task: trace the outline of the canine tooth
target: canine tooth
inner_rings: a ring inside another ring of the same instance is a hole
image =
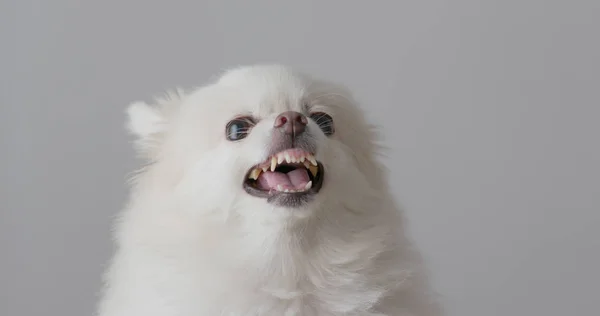
[[[249,176],[250,179],[257,180],[259,176],[262,171],[261,169],[257,168],[255,169],[253,169]]]
[[[316,166],[311,165],[311,166],[308,167],[308,168],[313,176],[316,176],[318,171],[318,167]]]
[[[312,181],[310,181],[305,185],[304,190],[309,190],[312,186]]]
[[[271,161],[270,170],[273,172],[275,169],[277,165],[277,158],[273,157],[272,157]]]
[[[309,155],[308,157],[307,155],[307,159],[311,162],[312,165],[317,166],[317,162],[315,158],[311,155]]]
[[[287,163],[290,163],[291,162],[291,158],[289,153],[286,152],[284,155],[285,155],[285,159]]]

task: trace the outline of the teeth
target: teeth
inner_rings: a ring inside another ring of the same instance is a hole
[[[318,171],[318,167],[312,165],[308,167],[309,170],[314,177],[316,176]]]
[[[257,168],[253,170],[252,171],[249,176],[250,179],[257,180],[262,171],[262,170]]]
[[[304,190],[307,190],[311,188],[312,186],[312,181],[310,181],[305,185]]]
[[[280,192],[290,193],[294,193],[301,192],[308,190],[311,188],[312,188],[312,181],[309,181],[305,186],[303,189],[285,188],[281,185],[277,185],[276,190]]]
[[[319,170],[317,161],[313,155],[308,153],[302,153],[285,151],[277,154],[273,156],[264,164],[251,171],[248,177],[253,180],[257,180],[261,173],[269,171],[274,172],[278,165],[284,163],[294,163],[303,164],[306,169],[308,169],[313,176],[316,176]],[[290,192],[294,192],[294,190],[290,188]]]
[[[271,161],[270,171],[271,169],[272,173],[275,169],[277,165],[277,158],[273,157]]]

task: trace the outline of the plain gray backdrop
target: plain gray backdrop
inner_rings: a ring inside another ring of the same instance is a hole
[[[600,89],[600,1],[467,0],[359,1],[161,1],[1,0],[0,5],[0,85],[1,89],[0,144],[0,316],[92,316],[103,270],[111,252],[110,223],[127,196],[126,175],[137,165],[124,126],[124,109],[129,102],[154,96],[176,86],[191,87],[206,83],[227,67],[258,62],[280,62],[347,85],[353,90],[372,120],[380,124],[392,149],[387,162],[392,169],[392,186],[410,221],[410,232],[426,256],[434,284],[451,316],[557,315],[600,315]]]

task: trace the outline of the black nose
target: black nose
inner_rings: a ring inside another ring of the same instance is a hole
[[[308,123],[308,118],[301,113],[294,111],[288,111],[282,113],[276,117],[274,124],[274,128],[280,129],[287,134],[294,136],[296,136],[304,132],[305,128]]]

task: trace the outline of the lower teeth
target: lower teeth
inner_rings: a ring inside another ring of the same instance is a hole
[[[288,193],[294,193],[303,192],[309,190],[312,186],[312,181],[309,181],[305,186],[303,189],[295,189],[283,188],[283,186],[281,185],[277,185],[276,190],[276,191]]]

